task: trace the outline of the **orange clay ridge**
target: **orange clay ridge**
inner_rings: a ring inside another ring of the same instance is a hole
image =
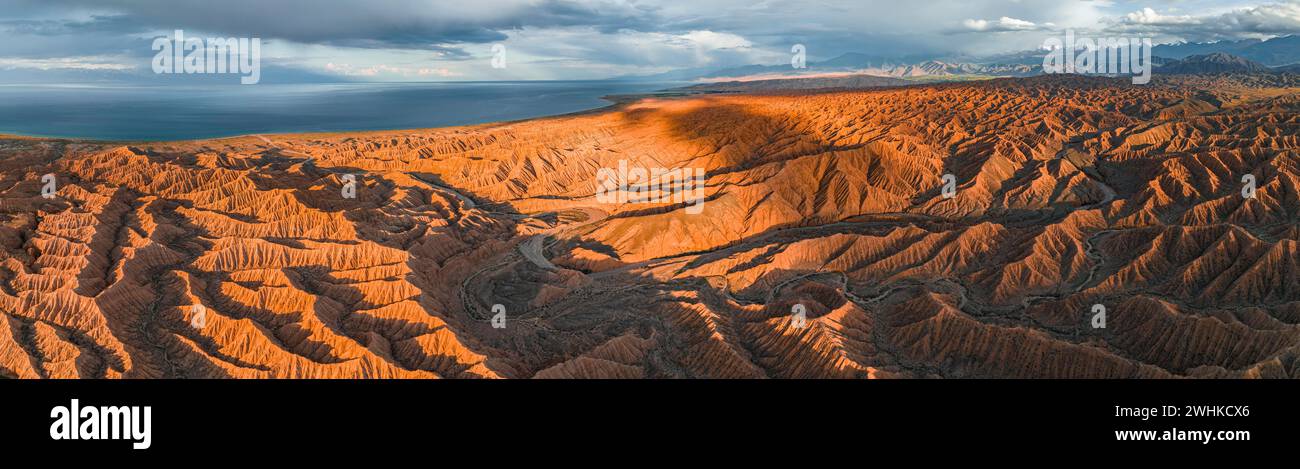
[[[1292,81],[1219,76],[1169,79],[1134,87],[1125,79],[1050,77],[870,90],[646,99],[598,112],[513,123],[413,131],[255,136],[197,141],[129,144],[23,138],[0,138],[0,375],[23,378],[678,378],[1003,378],[1297,377],[1300,373],[1300,97]],[[602,204],[594,198],[598,168],[617,168],[620,159],[632,166],[707,169],[707,201],[701,215],[687,214],[682,204]],[[42,175],[57,176],[57,196],[42,199]],[[357,175],[355,199],[341,197],[346,174]],[[1096,303],[1107,308],[1106,328],[1090,324]],[[1243,198],[1241,178],[1257,178],[1256,198]],[[946,173],[956,176],[957,196],[940,195]],[[492,327],[497,303],[506,310],[506,328]],[[803,328],[791,312],[797,303],[807,308]]]

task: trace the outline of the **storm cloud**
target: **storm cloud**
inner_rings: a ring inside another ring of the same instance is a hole
[[[345,70],[376,70],[374,78],[542,79],[589,78],[786,61],[792,44],[804,44],[812,61],[850,52],[897,58],[925,56],[989,54],[1037,49],[1044,39],[1070,29],[1085,33],[1149,34],[1164,42],[1257,38],[1300,32],[1300,0],[1243,2],[1230,0],[931,0],[901,5],[895,0],[224,0],[0,0],[0,68],[43,66],[109,70],[143,62],[151,38],[180,28],[192,35],[258,37],[267,42],[267,61],[327,74]],[[487,62],[493,43],[508,45],[514,67],[494,70]]]

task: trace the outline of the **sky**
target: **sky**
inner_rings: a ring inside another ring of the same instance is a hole
[[[187,37],[240,37],[261,39],[263,75],[285,81],[339,80],[372,81],[525,80],[590,79],[644,75],[687,69],[718,69],[743,65],[789,63],[793,45],[803,44],[810,62],[853,52],[892,57],[933,56],[977,56],[1038,49],[1047,37],[1059,37],[1068,29],[1097,36],[1153,37],[1157,43],[1233,40],[1300,33],[1300,0],[1243,1],[1217,0],[641,0],[0,0],[0,82],[76,82],[152,76],[153,40],[182,29]]]

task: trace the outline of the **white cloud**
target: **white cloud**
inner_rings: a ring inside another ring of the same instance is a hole
[[[346,63],[327,62],[323,68],[329,73],[349,77],[360,77],[383,80],[401,79],[415,77],[436,77],[445,78],[462,76],[460,73],[444,67],[422,67],[396,66],[382,63],[365,66],[356,66]]]
[[[493,72],[497,74],[505,72],[512,74],[511,79],[541,79],[561,77],[584,64],[607,75],[655,73],[680,68],[712,66],[722,67],[788,61],[788,53],[759,46],[740,34],[703,29],[692,30],[682,33],[673,33],[624,29],[612,32],[586,27],[567,28],[526,28],[510,32],[510,39],[502,42],[509,48],[510,65],[507,70]],[[488,54],[483,54],[484,60],[470,61],[477,65],[487,64]]]
[[[108,61],[100,57],[71,57],[49,58],[6,58],[0,57],[0,69],[62,70],[124,71],[135,69],[134,65]]]
[[[967,19],[962,22],[963,26],[971,31],[992,32],[1019,31],[1031,31],[1043,27],[1033,22],[1004,16],[994,21],[979,19]],[[1049,23],[1043,26],[1050,25]]]
[[[699,30],[676,36],[685,41],[690,46],[705,50],[734,49],[748,48],[752,47],[752,43],[741,36],[735,34],[725,33],[721,33],[705,30]]]
[[[1144,33],[1158,35],[1163,39],[1194,41],[1205,41],[1227,39],[1258,38],[1300,33],[1300,0],[1287,0],[1281,3],[1272,3],[1207,15],[1187,15],[1163,14],[1150,7],[1133,12],[1111,21],[1106,29],[1112,31]]]
[[[433,76],[446,78],[458,76],[462,75],[447,68],[420,68],[417,74],[420,76]]]
[[[1177,25],[1198,24],[1200,21],[1196,18],[1189,15],[1176,16],[1159,14],[1153,9],[1148,7],[1136,12],[1130,13],[1124,17],[1124,21],[1132,24],[1155,25]]]

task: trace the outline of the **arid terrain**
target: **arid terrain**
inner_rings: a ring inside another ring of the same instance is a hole
[[[1300,378],[1300,82],[1295,75],[1219,76],[1161,77],[1146,87],[1121,79],[1056,76],[834,92],[781,92],[640,100],[597,112],[528,121],[458,128],[343,134],[263,135],[189,142],[105,143],[8,137],[0,139],[0,375],[21,378],[642,378]],[[706,169],[704,211],[692,215],[684,204],[618,204],[596,200],[597,172],[623,163],[644,167]],[[953,197],[943,195],[945,174],[955,178]],[[1105,327],[1096,327],[1097,304],[1105,311]]]

